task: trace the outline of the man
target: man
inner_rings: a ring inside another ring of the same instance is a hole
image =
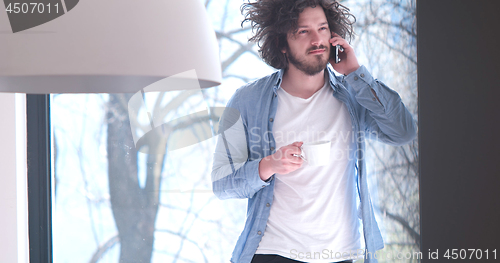
[[[244,229],[238,240],[231,259],[233,263],[288,262],[350,262],[365,252],[365,262],[378,262],[372,255],[384,245],[375,219],[368,191],[363,157],[365,136],[394,145],[409,143],[416,136],[416,127],[413,118],[403,104],[398,94],[373,78],[364,66],[359,65],[353,49],[344,38],[353,34],[348,9],[333,0],[261,0],[256,2],[244,4],[245,20],[251,22],[256,34],[251,40],[259,42],[261,55],[266,63],[280,70],[271,75],[252,82],[237,90],[229,102],[220,122],[221,130],[214,157],[212,176],[214,193],[220,198],[248,198],[247,218]],[[324,140],[331,141],[330,160],[325,166],[311,166],[301,158],[301,145]],[[331,53],[337,45],[341,45],[340,62],[336,63]],[[361,246],[358,215],[362,219],[365,244]],[[342,76],[337,76],[328,66],[328,62]],[[357,194],[360,200],[359,211],[356,204]]]

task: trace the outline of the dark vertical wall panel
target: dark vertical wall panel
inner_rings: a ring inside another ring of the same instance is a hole
[[[445,260],[444,253],[449,249],[489,249],[490,259],[484,262],[492,262],[492,250],[496,249],[500,255],[500,72],[500,1],[484,0],[471,1],[459,0],[417,0],[418,45],[419,117],[419,133],[421,169],[420,195],[422,228],[422,250],[424,258],[428,258],[428,251],[434,252],[439,249],[439,260],[426,260],[422,262],[440,262]]]

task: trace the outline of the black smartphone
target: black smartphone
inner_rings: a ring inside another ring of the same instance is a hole
[[[339,57],[339,52],[343,52],[344,50],[342,46],[338,45],[332,48],[332,49],[330,54],[332,59],[333,57],[334,59],[335,64],[339,63],[342,60]]]

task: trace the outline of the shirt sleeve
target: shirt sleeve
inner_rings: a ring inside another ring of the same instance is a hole
[[[259,163],[261,159],[253,160],[248,159],[249,148],[247,143],[245,125],[242,117],[238,109],[237,94],[235,94],[228,104],[221,117],[219,124],[218,138],[214,154],[214,158],[211,176],[212,180],[212,185],[214,194],[221,199],[238,198],[251,198],[259,190],[271,183],[262,181],[258,173]]]
[[[362,110],[360,117],[364,125],[367,137],[378,140],[393,145],[402,145],[411,142],[416,136],[417,126],[411,114],[402,102],[398,93],[388,87],[383,83],[373,78],[365,67],[361,66],[360,68],[346,76],[345,81],[350,85],[354,92],[354,97],[361,106]]]

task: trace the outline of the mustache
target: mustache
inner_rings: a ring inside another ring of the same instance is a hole
[[[321,46],[314,46],[308,49],[307,52],[308,53],[316,50],[323,49],[328,50],[329,47],[324,45],[319,45]]]

